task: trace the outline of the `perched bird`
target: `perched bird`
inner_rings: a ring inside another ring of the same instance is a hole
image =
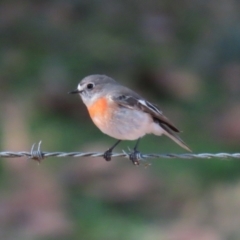
[[[139,152],[137,149],[140,138],[147,134],[153,134],[159,136],[163,134],[170,138],[183,148],[189,151],[191,151],[188,147],[177,134],[179,131],[163,114],[156,105],[152,104],[130,89],[120,84],[110,77],[103,75],[91,75],[82,79],[78,85],[77,89],[68,93],[75,94],[79,94],[83,102],[86,106],[93,122],[102,132],[118,140],[115,144],[106,151],[103,156],[105,160],[109,161],[111,160],[112,150],[123,140],[137,140],[137,141],[132,153],[130,154],[130,158],[135,165],[139,164],[138,157]]]

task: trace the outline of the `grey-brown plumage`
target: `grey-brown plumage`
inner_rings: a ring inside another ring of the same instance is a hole
[[[122,88],[121,91],[122,89],[121,94],[113,98],[120,106],[128,108],[137,109],[138,109],[151,115],[152,118],[154,122],[163,128],[166,133],[165,134],[177,143],[186,150],[191,151],[190,149],[183,140],[176,134],[180,132],[169,120],[166,116],[164,116],[157,106],[147,101],[139,95],[129,89],[124,87],[125,92]],[[125,93],[123,95],[122,92],[124,92]]]
[[[110,160],[113,148],[122,140],[135,140],[140,138],[147,134],[154,134],[159,136],[163,134],[170,138],[186,150],[191,151],[178,135],[179,131],[159,109],[156,105],[152,104],[130,89],[123,86],[110,77],[103,75],[91,75],[84,78],[79,84],[77,90],[70,93],[79,93],[79,94],[87,108],[92,119],[96,126],[104,133],[114,138],[118,139],[118,142],[112,147],[105,152],[104,157],[106,160]],[[132,154],[129,155],[134,164],[139,164],[137,157],[138,152],[137,149],[138,141]]]

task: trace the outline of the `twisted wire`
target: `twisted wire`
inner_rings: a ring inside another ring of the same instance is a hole
[[[40,162],[45,158],[54,157],[103,157],[105,153],[101,152],[45,152],[41,151],[41,140],[38,145],[37,149],[35,149],[35,144],[33,144],[33,145],[30,152],[24,151],[16,152],[10,151],[6,151],[0,152],[0,157],[5,158],[17,158],[26,157],[37,161]],[[196,154],[192,153],[177,154],[173,153],[160,154],[156,153],[151,153],[147,154],[139,153],[139,158],[141,159],[158,158],[163,158],[168,159],[172,158],[187,159],[209,159],[213,158],[220,159],[240,159],[240,153],[200,153]],[[130,153],[124,151],[121,153],[114,153],[113,152],[112,157],[122,157],[129,158]]]

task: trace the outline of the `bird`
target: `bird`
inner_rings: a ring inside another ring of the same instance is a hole
[[[105,75],[96,74],[90,75],[83,78],[78,85],[76,90],[69,92],[69,94],[79,94],[83,102],[86,106],[93,123],[105,134],[113,138],[117,139],[117,141],[114,145],[104,152],[103,157],[106,161],[110,161],[111,159],[113,149],[123,140],[137,140],[132,152],[128,155],[134,165],[139,165],[139,152],[138,147],[140,139],[147,134],[153,134],[158,136],[165,135],[171,139],[184,149],[191,152],[190,148],[185,143],[179,136],[180,131],[174,126],[157,106],[157,105],[151,103],[141,96],[132,90],[122,85],[112,78]]]

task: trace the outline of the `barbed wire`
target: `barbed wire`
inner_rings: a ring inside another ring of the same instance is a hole
[[[27,157],[28,159],[32,159],[41,162],[43,159],[51,157],[103,157],[105,153],[101,152],[43,152],[41,149],[41,140],[38,145],[37,149],[35,149],[35,144],[33,144],[33,145],[30,152],[24,151],[16,152],[10,151],[6,151],[0,152],[0,157],[5,158],[16,158]],[[163,158],[168,159],[172,158],[187,159],[209,159],[213,158],[225,160],[223,159],[240,159],[240,153],[200,153],[196,154],[192,153],[177,154],[173,153],[160,154],[156,153],[142,154],[144,153],[138,153],[138,157],[140,161],[141,160],[152,158]],[[128,153],[124,151],[121,153],[113,153],[111,157],[122,157],[129,158],[131,152]]]

